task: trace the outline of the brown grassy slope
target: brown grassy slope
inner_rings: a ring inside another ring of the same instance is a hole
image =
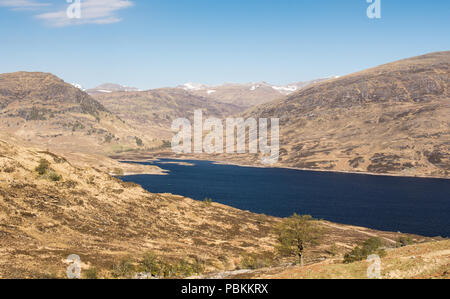
[[[140,130],[160,139],[165,139],[170,140],[174,134],[171,131],[172,121],[179,118],[184,118],[193,119],[194,110],[203,110],[205,117],[215,117],[222,118],[241,111],[240,108],[234,105],[221,103],[204,97],[195,95],[181,89],[167,88],[138,92],[118,92],[98,94],[92,95],[96,99],[111,111],[119,116],[124,120]]]
[[[388,174],[449,177],[450,173],[450,97],[449,82],[450,52],[440,52],[395,62],[340,78],[313,85],[284,99],[254,108],[245,113],[245,117],[266,118],[277,117],[281,119],[281,166],[321,170],[363,172]],[[255,157],[242,157],[241,162],[258,163]]]
[[[274,265],[284,262],[276,257],[274,246],[276,242],[272,229],[279,219],[239,210],[215,203],[208,204],[169,194],[152,194],[133,184],[122,182],[95,168],[79,166],[60,156],[33,148],[18,146],[0,137],[0,278],[48,277],[53,276],[63,277],[67,266],[63,261],[71,254],[78,254],[82,259],[84,269],[95,266],[108,278],[112,267],[127,255],[139,260],[147,250],[170,260],[200,261],[207,271],[234,270],[240,266],[243,256],[251,253]],[[402,234],[385,232],[321,221],[325,234],[319,245],[307,250],[306,263],[314,263],[331,257],[333,251],[343,254],[362,241],[373,236],[381,236],[391,247]],[[41,158],[51,162],[47,175],[40,176],[35,170]],[[51,173],[62,177],[52,181]],[[431,238],[416,237],[417,241],[425,241]]]
[[[392,249],[387,251],[387,256],[381,259],[381,277],[384,279],[450,279],[450,240],[443,241],[426,243],[407,246],[402,248]],[[244,274],[234,278],[271,279],[367,279],[367,270],[371,263],[364,261],[348,264],[344,264],[338,259],[331,259],[323,262],[303,267],[290,267],[284,268],[264,269]]]
[[[102,105],[84,92],[50,74],[44,73],[39,73],[17,72],[19,73],[0,74],[0,127],[2,131],[11,133],[20,138],[51,149],[63,149],[71,151],[77,151],[103,153],[108,153],[123,149],[131,148],[152,147],[152,141],[110,112]],[[143,146],[138,146],[136,136],[143,141]]]
[[[151,194],[136,185],[122,182],[94,168],[83,168],[74,166],[62,157],[34,149],[15,146],[1,140],[0,148],[0,277],[42,277],[53,273],[63,276],[66,267],[63,261],[69,254],[79,254],[85,264],[107,269],[127,254],[139,259],[145,251],[150,250],[172,259],[200,260],[207,269],[234,268],[242,252],[249,250],[260,253],[272,249],[274,239],[270,233],[274,218],[264,217],[213,203],[209,205],[179,196]],[[40,176],[34,170],[42,157],[50,162],[50,171],[62,176],[59,181],[52,181],[49,175]]]

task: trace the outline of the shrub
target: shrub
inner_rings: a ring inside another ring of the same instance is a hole
[[[108,133],[104,138],[105,143],[111,143],[111,142],[114,138],[115,136],[110,133]]]
[[[331,247],[327,250],[329,254],[333,256],[337,256],[339,252],[339,249],[337,245],[335,244],[331,245],[333,246],[329,246]]]
[[[95,185],[95,176],[89,176],[86,180],[87,183],[91,185]]]
[[[213,201],[212,198],[205,198],[203,201],[203,203],[207,205],[211,205]]]
[[[78,121],[74,124],[73,124],[72,128],[72,132],[74,132],[78,129],[82,130],[86,127],[80,122]]]
[[[186,277],[202,273],[204,270],[203,264],[200,261],[196,260],[192,263],[185,260],[176,261],[171,263],[163,260],[159,258],[154,254],[150,252],[146,252],[143,257],[139,264],[139,269],[143,272],[148,273],[155,277],[162,277],[166,278],[177,277]]]
[[[75,188],[78,184],[77,182],[72,180],[69,180],[64,183],[65,187],[70,188],[70,189]]]
[[[345,254],[344,259],[344,263],[351,263],[364,260],[369,256],[373,254],[377,254],[381,257],[385,257],[386,253],[382,248],[383,247],[383,243],[381,239],[377,237],[374,237],[367,240],[359,246],[355,248],[349,253]]]
[[[93,280],[98,279],[98,272],[97,268],[93,267],[92,267],[87,270],[86,269],[85,275],[86,279],[88,279]]]
[[[39,175],[44,175],[49,170],[50,164],[46,159],[40,159],[39,164],[35,169],[36,173],[37,171]]]
[[[133,273],[135,269],[133,263],[133,261],[131,257],[125,257],[117,264],[113,267],[113,269],[112,273],[114,277],[119,278],[130,278]]]
[[[161,270],[161,266],[159,261],[158,260],[157,256],[150,252],[148,252],[144,254],[143,258],[140,263],[141,268],[143,272],[149,273],[153,276],[157,276],[160,274]]]
[[[415,242],[414,241],[410,236],[401,236],[397,241],[397,246],[400,247],[404,247],[410,245],[411,245]]]
[[[163,139],[163,143],[161,147],[164,148],[171,148],[171,146],[172,146],[170,141],[164,140]]]
[[[142,139],[138,137],[135,137],[136,142],[137,146],[142,147],[144,145]]]
[[[193,275],[202,273],[204,270],[203,264],[197,260],[193,263],[190,263],[185,260],[181,260],[174,264],[165,264],[166,268],[165,269],[164,277],[188,277]]]
[[[269,260],[268,258],[264,258],[255,254],[244,254],[241,259],[240,266],[240,268],[245,269],[249,269],[254,270],[271,266],[273,264],[273,260]]]
[[[13,173],[15,170],[16,169],[12,166],[8,167],[7,167],[2,170],[6,173]]]
[[[62,180],[62,176],[57,174],[56,172],[52,171],[51,170],[48,174],[48,178],[52,181],[54,182],[58,182]]]

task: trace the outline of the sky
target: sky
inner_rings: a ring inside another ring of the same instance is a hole
[[[53,73],[67,82],[80,84],[88,89],[107,81],[145,89],[174,86],[188,82],[216,85],[228,82],[267,82],[280,85],[301,81],[347,74],[393,61],[431,52],[450,50],[450,0],[381,0],[381,18],[370,19],[367,14],[368,0],[137,0],[81,0],[81,18],[67,18],[68,0],[0,0],[0,73],[20,71],[39,71]],[[76,10],[68,10],[71,17],[76,16]]]

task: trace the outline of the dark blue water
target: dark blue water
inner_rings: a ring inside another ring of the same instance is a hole
[[[281,217],[290,216],[294,213],[311,215],[317,218],[345,224],[361,226],[381,230],[418,234],[428,236],[437,236],[450,237],[450,180],[437,179],[406,178],[303,171],[298,170],[242,167],[229,165],[216,165],[211,162],[201,161],[184,161],[195,164],[195,166],[184,166],[171,164],[147,163],[141,164],[154,164],[171,171],[168,176],[140,175],[123,177],[123,180],[138,183],[152,193],[172,193],[200,200],[209,197],[217,202],[245,210]],[[165,162],[174,160],[160,160]]]

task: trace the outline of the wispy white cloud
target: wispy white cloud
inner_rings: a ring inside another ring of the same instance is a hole
[[[0,6],[7,7],[8,7],[14,10],[28,10],[37,9],[50,6],[50,3],[43,3],[38,1],[32,0],[0,0]]]
[[[0,0],[0,7],[6,7],[13,10],[37,10],[40,12],[34,16],[35,18],[44,21],[51,26],[60,27],[73,25],[92,24],[110,24],[119,22],[122,20],[118,15],[118,11],[128,8],[134,5],[133,1],[127,0],[81,0],[81,13],[80,18],[70,18],[67,12],[68,6],[76,2],[73,0],[69,4],[65,1],[61,0],[59,5],[57,5],[46,2],[34,0]]]
[[[118,11],[133,6],[133,2],[126,0],[85,0],[81,2],[81,14],[80,18],[69,18],[66,9],[59,10],[42,13],[36,16],[39,19],[45,21],[52,26],[60,27],[72,25],[91,24],[108,24],[120,22],[122,19],[117,14]]]

